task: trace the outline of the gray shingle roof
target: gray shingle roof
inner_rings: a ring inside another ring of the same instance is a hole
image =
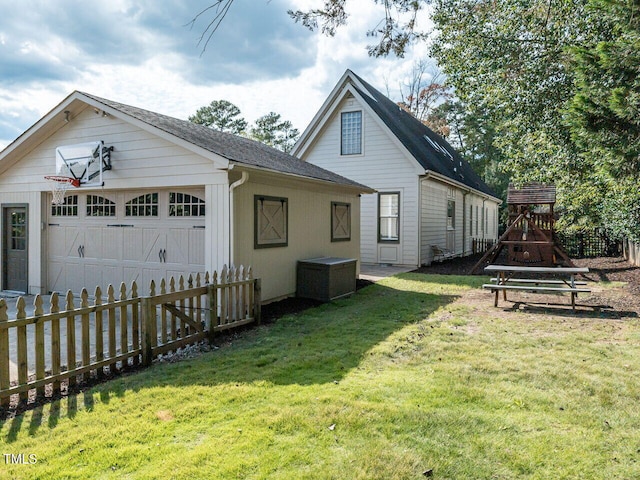
[[[187,121],[98,97],[84,92],[79,93],[99,103],[116,110],[196,146],[225,158],[231,162],[252,167],[256,167],[282,173],[295,175],[358,188],[368,192],[373,191],[370,188],[312,164],[256,141],[235,135],[218,131]]]
[[[354,86],[367,103],[424,169],[438,173],[486,194],[497,197],[496,193],[485,183],[473,169],[447,141],[381,93],[354,73],[350,72],[365,88],[367,92],[362,92],[355,84]]]

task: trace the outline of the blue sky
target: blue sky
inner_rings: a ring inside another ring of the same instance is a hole
[[[197,41],[213,16],[204,13],[191,28],[188,23],[212,2],[208,0],[0,0],[0,149],[6,146],[73,91],[80,90],[113,100],[184,119],[213,100],[226,99],[237,105],[249,122],[271,111],[279,113],[302,131],[345,70],[350,68],[382,91],[397,95],[398,86],[408,78],[414,60],[426,58],[426,46],[413,48],[405,58],[372,59],[367,56],[366,47],[372,40],[365,35],[382,18],[383,12],[372,0],[349,0],[350,23],[333,38],[324,37],[292,22],[286,10],[321,6],[321,0],[236,0],[204,52]]]

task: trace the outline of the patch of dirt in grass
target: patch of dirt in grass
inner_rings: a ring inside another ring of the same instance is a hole
[[[156,416],[159,420],[164,421],[169,421],[173,419],[173,415],[170,411],[166,410],[161,410],[157,412],[156,411]]]
[[[640,267],[635,267],[621,257],[599,257],[601,258],[578,259],[573,260],[577,267],[588,267],[590,271],[586,279],[597,283],[589,283],[588,287],[593,291],[588,296],[580,295],[577,300],[578,308],[576,314],[580,314],[580,310],[587,310],[615,318],[636,317],[640,314]],[[537,294],[525,292],[508,292],[508,299],[520,300],[517,302],[503,301],[501,295],[499,306],[509,306],[513,309],[521,309],[529,306],[537,309],[550,308],[568,309],[571,313],[570,297],[566,295]],[[414,272],[418,273],[453,275],[467,275],[481,257],[480,253],[472,256],[457,258],[423,267]],[[493,308],[493,295],[487,291],[478,290],[465,295],[466,301],[490,303]],[[611,288],[599,286],[597,282],[625,282],[624,286]]]

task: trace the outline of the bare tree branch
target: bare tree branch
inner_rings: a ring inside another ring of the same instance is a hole
[[[369,0],[384,7],[384,18],[372,29],[367,32],[367,36],[380,39],[377,44],[367,46],[369,55],[379,57],[393,53],[399,57],[403,57],[405,51],[410,44],[416,41],[426,39],[429,33],[417,30],[417,14],[432,0]],[[323,35],[334,36],[338,28],[346,24],[349,16],[345,9],[348,0],[324,0],[323,7],[304,11],[300,10],[288,10],[288,14],[296,23],[300,23],[307,28],[314,31],[319,29]],[[221,24],[235,0],[215,0],[211,5],[200,12],[188,24],[192,28],[200,17],[213,10],[215,15],[201,35],[197,45],[203,45],[201,56],[204,52],[210,40]]]
[[[213,35],[217,31],[232,5],[235,0],[217,0],[212,4],[197,14],[187,25],[192,29],[198,19],[210,10],[215,9],[215,15],[201,35],[197,44],[199,46],[205,41],[200,55],[203,55]]]

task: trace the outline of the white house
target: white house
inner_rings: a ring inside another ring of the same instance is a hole
[[[498,233],[498,208],[501,201],[473,170],[447,142],[351,71],[347,70],[302,135],[292,153],[302,159],[374,188],[378,194],[363,196],[361,203],[361,261],[365,264],[388,264],[414,266],[430,264],[434,257],[434,246],[458,255],[471,254],[472,239],[496,240]]]
[[[87,289],[92,293],[94,288],[136,281],[143,295],[151,280],[221,269],[223,265],[252,265],[255,276],[263,279],[263,300],[270,300],[295,294],[297,260],[322,256],[359,258],[360,194],[373,192],[369,188],[252,140],[216,131],[178,119],[75,91],[0,153],[0,203],[2,227],[2,266],[1,289],[33,293]],[[53,205],[49,182],[43,177],[58,174],[56,160],[68,146],[85,145],[89,142],[102,142],[105,155],[101,182],[94,180],[76,187],[70,186],[62,205]]]

